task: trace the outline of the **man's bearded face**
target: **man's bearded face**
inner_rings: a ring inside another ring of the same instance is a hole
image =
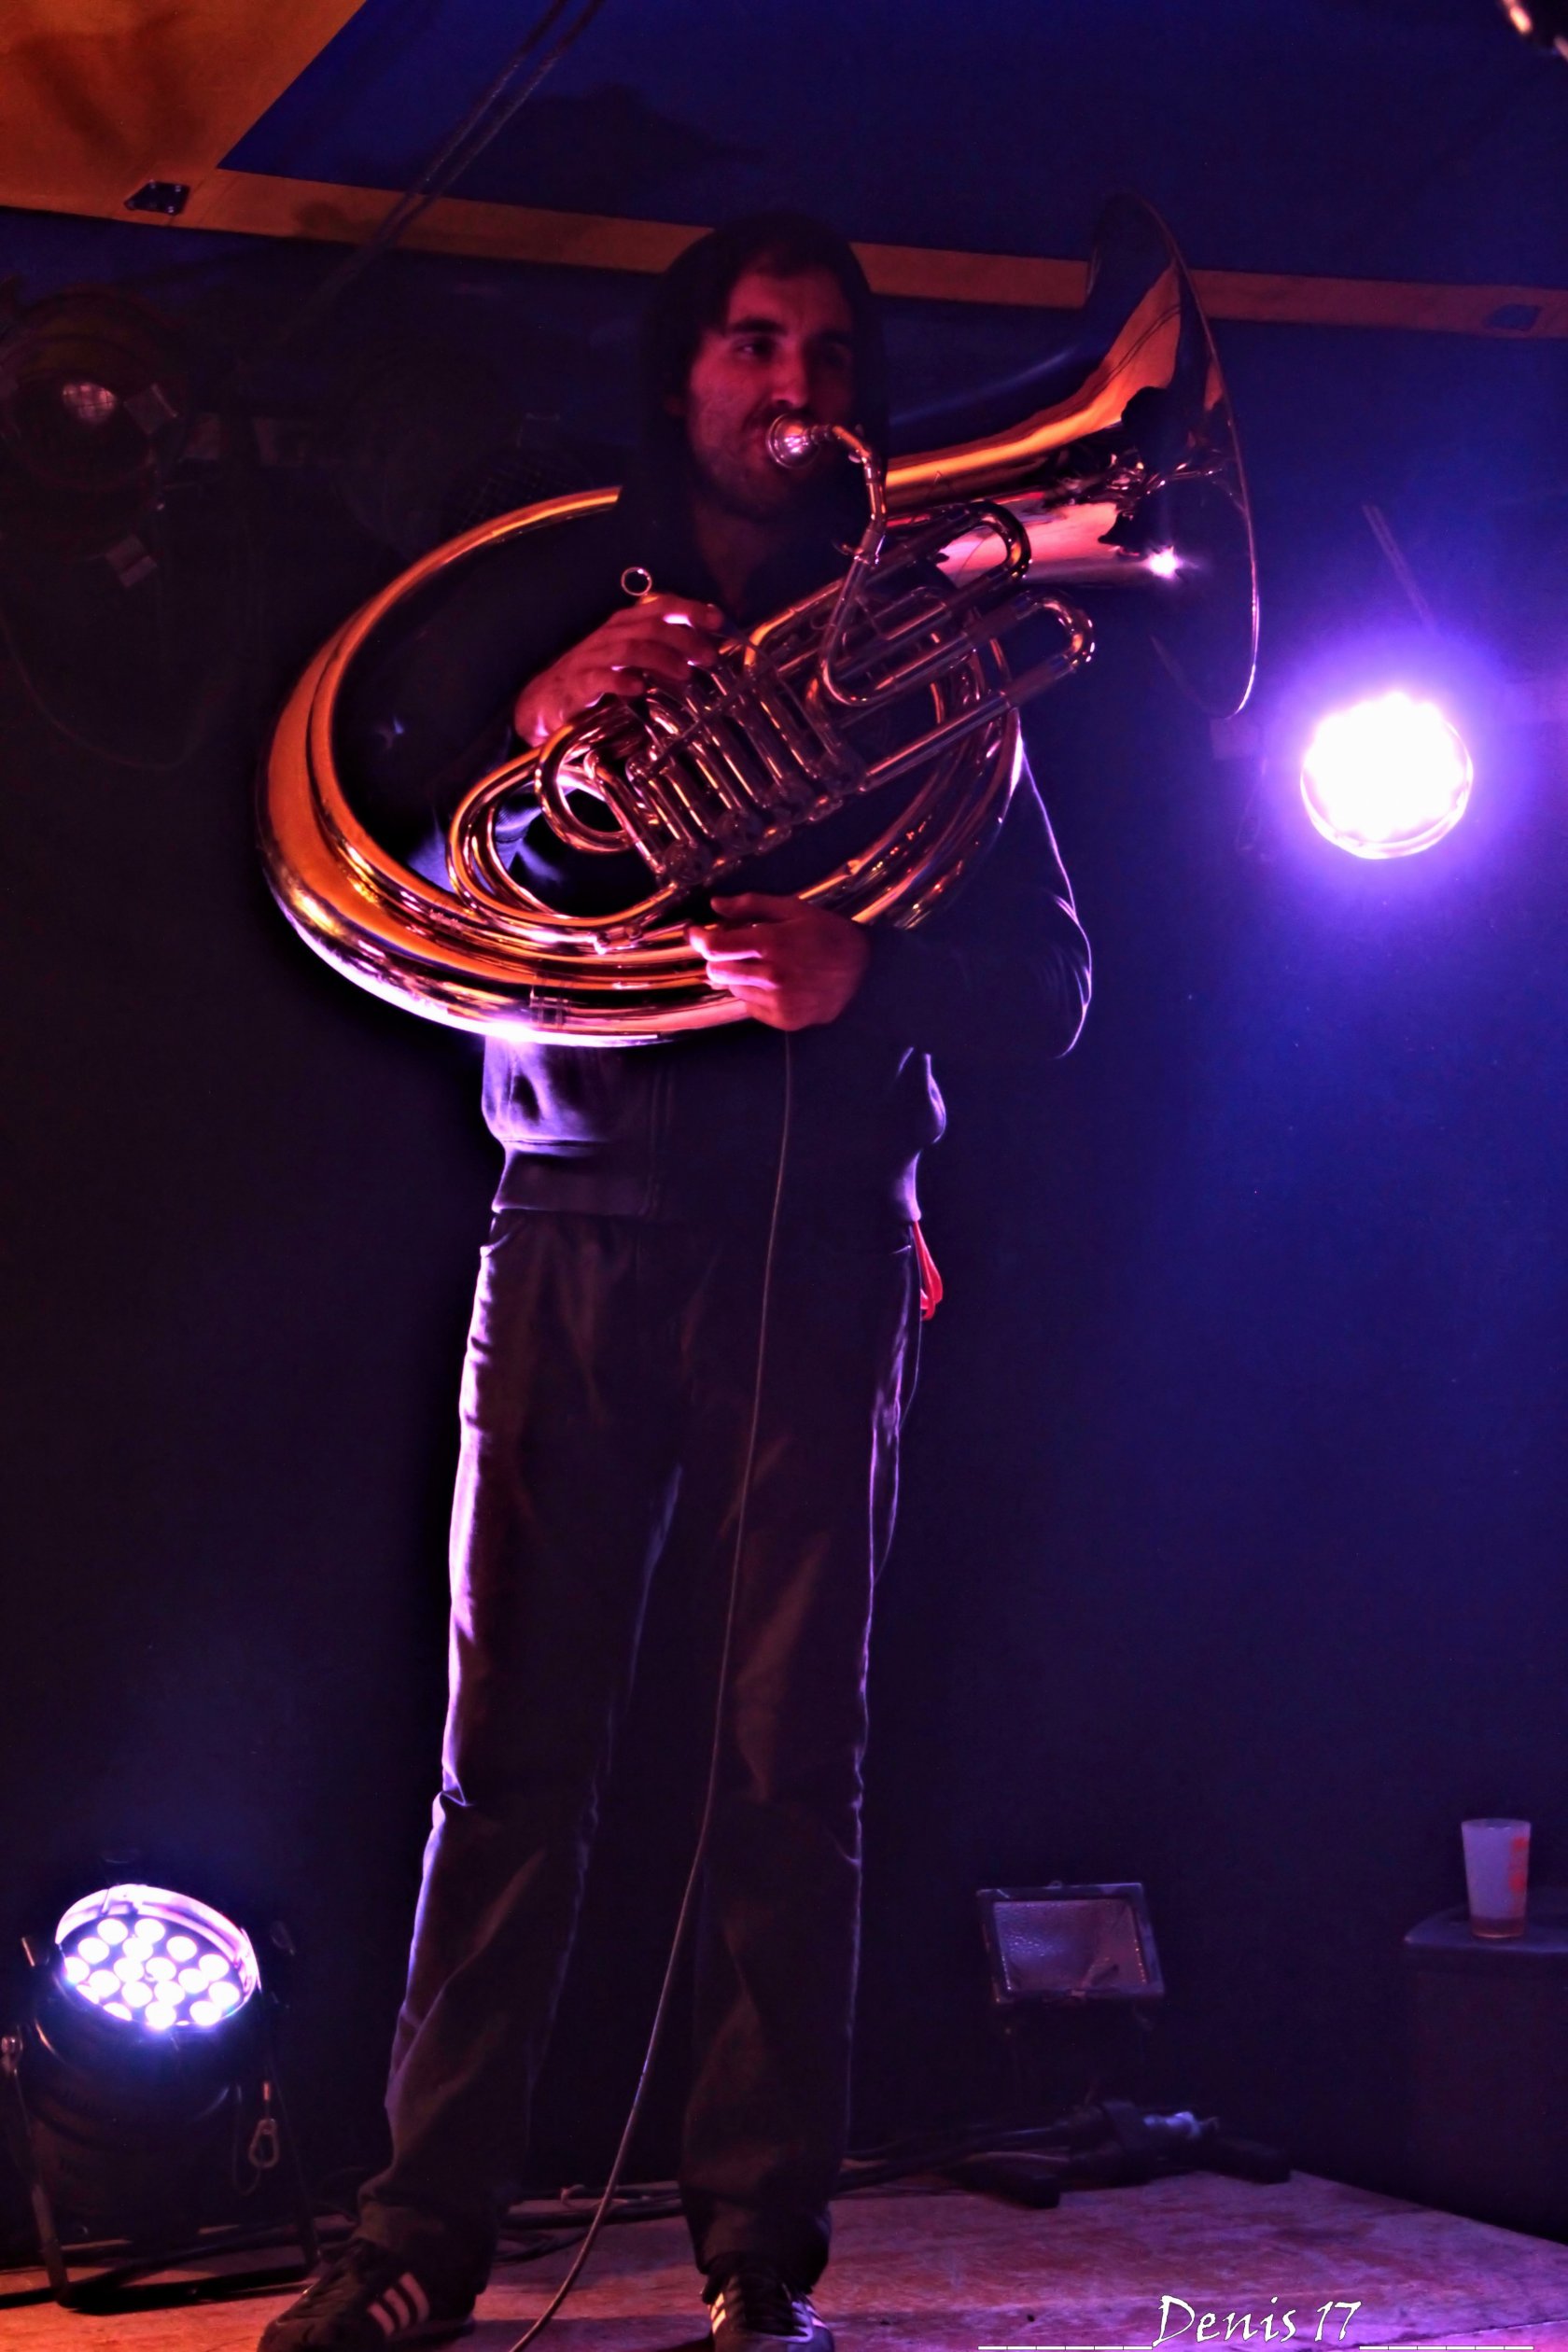
[[[721,508],[753,521],[783,520],[809,497],[823,471],[835,462],[831,448],[799,469],[781,469],[766,451],[767,428],[783,413],[828,424],[848,424],[855,402],[852,319],[846,293],[830,273],[815,269],[784,277],[756,268],[742,274],[732,290],[722,323],[705,331],[693,359],[685,394],[670,400],[672,411],[683,417],[698,490]]]

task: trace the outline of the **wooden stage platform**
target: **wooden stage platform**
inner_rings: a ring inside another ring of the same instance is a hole
[[[1135,2189],[1071,2193],[1057,2210],[1032,2214],[957,2191],[919,2187],[847,2197],[836,2208],[835,2257],[817,2299],[842,2352],[975,2352],[984,2347],[1050,2347],[1052,2352],[1125,2352],[1163,2340],[1189,2352],[1202,2314],[1218,2314],[1204,2342],[1243,2341],[1241,2314],[1251,2313],[1255,2344],[1265,2317],[1295,2313],[1294,2345],[1568,2352],[1568,2248],[1303,2176],[1267,2189],[1200,2174]],[[581,2289],[541,2341],[554,2352],[670,2352],[707,2340],[682,2228],[670,2220],[613,2227],[607,2233]],[[286,2297],[113,2317],[63,2312],[50,2303],[0,2311],[4,2352],[251,2352],[262,2326]],[[504,2352],[541,2304],[566,2257],[500,2271],[464,2345],[476,2352]],[[28,2283],[13,2273],[0,2280],[0,2293]]]

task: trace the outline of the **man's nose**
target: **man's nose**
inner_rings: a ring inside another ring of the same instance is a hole
[[[804,345],[781,342],[776,353],[773,387],[776,398],[787,408],[803,411],[810,409],[812,389],[811,371]]]

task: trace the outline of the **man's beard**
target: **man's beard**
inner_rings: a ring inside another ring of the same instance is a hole
[[[718,460],[689,444],[687,455],[692,486],[698,496],[723,512],[753,524],[777,525],[791,534],[809,526],[831,500],[838,469],[830,455],[802,469],[788,469],[766,459],[764,470],[748,466],[738,455],[721,452]],[[749,435],[759,420],[748,420],[746,430]],[[761,423],[772,424],[775,413],[770,412]]]

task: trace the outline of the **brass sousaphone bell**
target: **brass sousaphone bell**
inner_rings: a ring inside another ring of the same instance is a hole
[[[1001,829],[1018,767],[1020,704],[1085,666],[1094,645],[1083,595],[1141,591],[1155,643],[1179,682],[1214,715],[1239,710],[1251,688],[1256,644],[1255,570],[1247,496],[1227,398],[1211,335],[1169,232],[1140,199],[1118,197],[1100,217],[1078,331],[1066,348],[968,419],[969,439],[882,468],[852,434],[780,420],[772,445],[779,464],[798,463],[825,431],[843,442],[865,478],[871,517],[844,577],[736,639],[689,687],[605,702],[539,749],[509,759],[467,790],[448,830],[446,885],[417,870],[367,784],[365,680],[451,607],[492,587],[514,607],[537,572],[544,594],[585,521],[614,502],[612,489],[564,497],[493,520],[427,554],[360,609],[318,654],[283,709],[265,770],[259,824],[269,880],[285,914],[312,946],[353,982],[427,1017],[468,1029],[593,1044],[634,1043],[748,1017],[733,997],[712,988],[684,933],[693,895],[849,801],[903,779],[867,846],[801,894],[859,920],[915,926],[954,888]],[[520,822],[542,807],[557,833],[581,852],[637,852],[648,871],[646,890],[611,915],[567,915],[529,892],[510,863]]]

